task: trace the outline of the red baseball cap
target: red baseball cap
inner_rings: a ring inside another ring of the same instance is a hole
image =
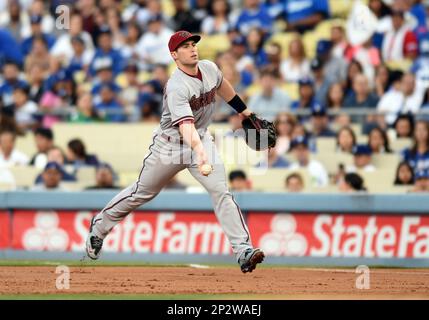
[[[202,36],[196,35],[194,35],[187,31],[178,31],[171,36],[168,45],[170,52],[172,52],[176,50],[179,46],[179,45],[188,40],[194,40],[196,43],[200,41],[201,37]]]

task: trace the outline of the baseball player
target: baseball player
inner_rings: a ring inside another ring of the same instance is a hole
[[[122,191],[108,203],[106,207],[92,219],[86,243],[87,255],[92,259],[98,259],[102,248],[103,240],[112,228],[126,217],[132,211],[154,198],[172,177],[182,170],[187,169],[205,188],[210,194],[217,218],[231,245],[234,253],[243,273],[250,272],[264,259],[264,253],[259,249],[252,246],[249,232],[239,207],[228,189],[224,165],[217,152],[212,137],[207,128],[215,111],[215,99],[216,93],[220,96],[245,119],[253,114],[238,96],[228,80],[224,79],[216,64],[207,60],[199,60],[196,44],[202,38],[185,31],[179,31],[171,36],[168,45],[171,55],[177,66],[166,85],[163,98],[163,111],[159,127],[154,131],[153,140],[149,148],[149,152],[143,161],[142,168],[136,182]]]

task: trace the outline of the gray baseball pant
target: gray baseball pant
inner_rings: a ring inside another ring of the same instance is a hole
[[[153,143],[149,148],[149,152],[145,158],[137,182],[123,190],[110,201],[102,211],[97,214],[93,231],[98,237],[104,239],[113,227],[120,222],[131,212],[155,197],[169,181],[173,177],[180,171],[187,168],[196,180],[200,182],[210,194],[216,216],[232,247],[233,252],[238,260],[243,251],[252,246],[249,232],[239,207],[228,189],[224,164],[220,158],[213,141],[213,137],[207,132],[201,138],[210,162],[213,166],[213,172],[208,176],[204,176],[199,172],[194,152],[187,146],[178,142],[173,143],[158,132],[153,138]]]

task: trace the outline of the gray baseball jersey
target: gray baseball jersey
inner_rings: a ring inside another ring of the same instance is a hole
[[[169,136],[178,137],[180,136],[178,125],[181,121],[189,119],[193,120],[197,131],[201,133],[205,132],[211,121],[212,116],[215,110],[215,103],[216,91],[222,83],[223,76],[216,64],[207,60],[203,60],[198,63],[198,67],[201,73],[202,81],[194,76],[190,76],[178,68],[174,71],[166,85],[163,103],[163,111],[161,119],[160,127],[163,132]]]
[[[173,73],[166,86],[163,103],[163,112],[159,128],[154,132],[153,139],[148,155],[144,158],[142,167],[136,183],[123,190],[107,204],[105,208],[96,216],[93,231],[99,238],[104,238],[116,224],[123,220],[129,213],[154,198],[169,181],[173,177],[181,170],[186,169],[199,181],[210,194],[216,216],[230,243],[237,260],[245,250],[252,247],[249,232],[241,212],[232,195],[228,190],[225,169],[213,142],[213,138],[207,130],[214,112],[216,92],[222,82],[222,74],[216,65],[212,62],[205,60],[198,63],[202,79],[191,76],[178,69]],[[199,171],[194,152],[189,148],[184,148],[180,141],[179,123],[185,120],[193,120],[209,159],[213,167],[213,172],[207,177],[202,175]],[[171,161],[165,161],[165,157],[176,158]]]

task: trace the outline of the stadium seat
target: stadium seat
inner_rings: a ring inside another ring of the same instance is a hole
[[[320,137],[316,139],[316,143],[317,153],[334,153],[336,150],[336,138],[330,137]]]
[[[395,152],[400,152],[407,148],[411,147],[413,143],[412,139],[410,138],[399,138],[401,139],[391,140],[390,143],[391,149]]]
[[[395,169],[388,169],[382,168],[377,170],[373,172],[362,171],[358,171],[358,174],[364,179],[365,185],[369,192],[378,193],[389,193],[389,191],[393,186],[395,175]]]
[[[383,168],[381,169],[391,170],[395,171],[400,161],[400,156],[397,154],[393,153],[389,154],[385,154],[374,154],[372,157],[372,161],[376,168]]]
[[[339,166],[340,164],[344,164],[345,166],[354,164],[353,163],[353,157],[351,154],[343,153],[337,152],[339,153],[323,153],[313,154],[312,157],[317,160],[321,162],[324,166],[328,173],[333,174],[338,172]]]
[[[24,136],[18,136],[16,140],[16,149],[22,152],[23,152],[30,157],[34,155],[37,151],[37,149],[35,143],[34,135],[32,133],[28,133]]]
[[[299,96],[299,87],[297,83],[282,83],[280,88],[287,94],[292,101],[297,100],[298,100]]]
[[[82,167],[77,170],[76,176],[78,183],[79,183],[86,187],[90,186],[95,185],[96,180],[95,177],[96,173],[96,169],[93,167]]]
[[[16,186],[19,188],[28,188],[33,186],[37,176],[40,174],[41,170],[32,166],[15,166],[10,168],[10,170],[14,177],[16,182]]]
[[[113,169],[119,171],[135,171],[139,170],[143,159],[148,150],[150,143],[151,145],[153,130],[159,125],[155,123],[135,124],[82,124],[56,123],[53,128],[56,139],[56,144],[66,150],[67,144],[71,139],[80,138],[87,147],[87,152],[98,156],[99,160],[107,162],[112,165]]]
[[[0,190],[1,192],[12,191],[16,190],[16,186],[15,185],[10,183],[6,183],[0,182]]]
[[[206,59],[215,60],[217,53],[227,51],[230,46],[230,42],[226,34],[220,34],[216,35],[204,36],[201,40],[198,47],[199,49],[199,54],[201,59]]]
[[[247,172],[248,177],[252,184],[253,190],[257,191],[274,192],[286,192],[285,185],[286,177],[293,173],[299,173],[303,178],[304,184],[304,188],[310,188],[311,180],[307,170],[303,169],[294,170],[286,169],[275,169],[277,168],[264,169],[250,168]]]
[[[347,18],[352,7],[353,0],[329,0],[329,2],[330,12],[333,17],[336,17]]]

